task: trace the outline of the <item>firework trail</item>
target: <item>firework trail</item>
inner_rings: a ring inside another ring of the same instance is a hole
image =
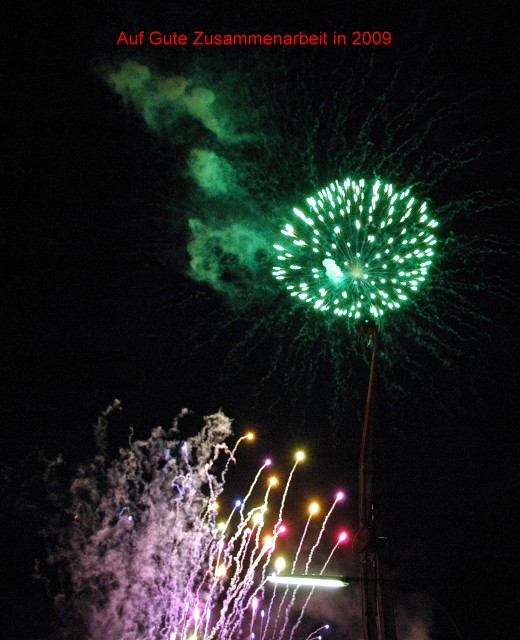
[[[269,604],[265,625],[265,629],[261,636],[261,640],[265,640],[265,636],[269,628],[272,608],[273,608],[276,599],[277,591],[277,583],[274,586],[272,595]],[[263,626],[263,620],[262,618],[262,628]]]
[[[249,511],[246,517],[243,517],[243,506],[250,497],[262,470],[272,462],[268,458],[255,477],[241,508],[241,522],[235,535],[231,540],[231,545],[238,539],[242,539],[242,544],[235,558],[235,569],[233,578],[227,591],[227,595],[221,610],[221,618],[214,632],[228,633],[230,638],[237,631],[243,619],[244,614],[259,592],[261,592],[266,581],[266,570],[275,548],[276,540],[284,528],[281,522],[289,487],[298,463],[302,461],[304,457],[303,452],[297,452],[295,456],[295,462],[289,474],[282,498],[277,520],[273,528],[272,534],[264,544],[259,553],[260,543],[260,537],[264,524],[264,515],[267,510],[268,497],[271,490],[278,482],[276,478],[270,478],[267,490],[262,505]],[[251,558],[255,558],[245,570],[242,560],[246,554],[246,550],[254,532],[254,525],[257,527],[254,547],[251,553]],[[249,590],[254,586],[255,570],[264,558],[264,562],[260,574],[260,584],[250,595]],[[253,528],[242,528],[253,519]],[[233,607],[231,617],[228,611],[232,603]],[[269,609],[266,630],[269,624]],[[247,532],[247,536],[242,535]]]
[[[333,503],[331,507],[327,513],[324,519],[316,541],[309,554],[304,573],[307,574],[309,566],[312,560],[313,555],[320,542],[323,535],[325,531],[325,528],[329,519],[337,504],[344,499],[344,495],[342,492],[338,492]]]
[[[304,452],[298,451],[295,456],[295,462],[289,474],[287,482],[282,496],[280,509],[277,522],[276,523],[274,529],[277,534],[280,529],[280,526],[282,522],[283,514],[287,495],[294,473],[299,462],[304,461]],[[310,518],[314,510],[311,510],[307,524],[305,528],[304,533],[300,541],[300,543],[293,565],[293,570],[299,553],[300,551]],[[272,607],[274,603],[274,595],[268,610],[266,625],[266,632],[269,626]],[[276,621],[277,625],[278,617],[281,606],[280,604]],[[285,592],[282,602],[285,600],[286,594]]]
[[[291,568],[290,575],[293,575],[295,570],[298,559],[307,533],[310,522],[313,516],[317,514],[319,510],[319,506],[315,501],[309,505],[309,515],[306,522]],[[287,612],[284,608],[284,604],[289,590],[289,586],[286,586],[284,593],[278,607],[278,612],[275,621],[273,635],[277,633],[280,616],[282,612],[287,613],[291,606],[287,607]],[[283,638],[283,633],[285,629],[285,624],[280,634]],[[292,604],[294,604],[294,598],[293,596]]]
[[[323,630],[327,630],[330,628],[328,624],[327,624],[320,627],[311,633],[305,640],[312,640],[316,638],[317,637],[322,637],[320,636],[316,636],[319,632]]]
[[[299,555],[301,551],[306,534],[312,517],[318,513],[319,507],[317,503],[313,501],[309,508],[309,515],[306,522],[299,544],[291,569],[291,575],[294,574]]]
[[[221,481],[224,482],[229,466],[232,462],[236,462],[235,455],[237,450],[239,446],[242,441],[246,440],[250,442],[254,440],[254,435],[252,432],[248,432],[248,433],[238,439],[234,447],[230,453],[223,471],[221,477]]]
[[[289,640],[292,640],[297,630],[302,622],[308,605],[311,599],[314,594],[315,589],[316,588],[312,587],[301,609],[298,619],[293,627],[290,635]],[[341,544],[347,541],[349,537],[346,532],[342,532],[338,537],[338,540],[332,549],[323,566],[320,571],[319,575],[323,575],[333,555],[339,546]]]
[[[87,640],[146,640],[167,639],[236,640],[248,632],[262,638],[268,633],[269,616],[276,594],[274,589],[266,621],[265,610],[257,616],[278,538],[285,530],[280,515],[287,493],[287,485],[277,514],[268,519],[276,477],[269,478],[263,496],[258,494],[260,476],[268,465],[266,460],[256,473],[243,501],[233,503],[226,521],[217,522],[218,510],[215,500],[225,489],[214,467],[220,456],[225,456],[224,469],[237,448],[231,449],[224,443],[231,435],[230,421],[221,414],[206,417],[206,425],[200,433],[184,441],[177,440],[178,420],[169,432],[156,428],[148,440],[134,442],[110,463],[101,456],[79,468],[77,475],[59,491],[49,471],[46,476],[52,500],[61,497],[54,507],[69,518],[67,525],[46,528],[46,539],[49,545],[48,568],[49,576],[58,567],[62,582],[68,576],[69,596],[57,589],[56,602],[64,618],[66,634],[82,627]],[[289,475],[288,484],[301,457],[297,454],[297,460]],[[282,568],[279,560],[274,565],[279,572]],[[254,504],[245,510],[248,501]]]
[[[320,576],[321,575],[323,574],[338,546],[344,542],[348,541],[349,537],[347,533],[342,531],[338,537],[338,541],[332,549],[322,568],[320,572]]]
[[[289,474],[282,497],[280,509],[278,519],[275,526],[275,529],[279,527],[282,521],[283,513],[284,508],[287,495],[292,478],[299,462],[303,461],[305,457],[304,453],[302,451],[298,451],[295,455],[295,462]]]
[[[241,504],[240,509],[241,523],[244,523],[243,512],[246,504],[248,500],[251,496],[254,489],[259,479],[261,474],[265,468],[270,467],[272,463],[271,459],[267,458],[262,465],[255,476],[251,485],[246,495]]]
[[[326,525],[338,502],[344,500],[344,495],[342,492],[338,492],[331,507],[324,517],[316,542],[312,547],[308,556],[304,572],[305,576],[307,574],[314,552],[319,545],[325,530]],[[289,622],[289,614],[295,602],[298,588],[295,588],[290,602],[285,612],[284,623],[280,634],[282,638]],[[301,613],[299,622],[302,618],[305,610],[305,605]],[[298,623],[291,633],[291,640],[295,631],[299,623]],[[290,573],[294,573],[294,566],[296,563],[296,559],[293,567],[293,571]],[[338,544],[333,548],[337,548]]]

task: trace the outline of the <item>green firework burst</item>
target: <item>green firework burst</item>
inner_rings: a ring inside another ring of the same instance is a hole
[[[273,267],[273,276],[284,283],[290,295],[312,305],[315,309],[354,319],[379,318],[387,311],[400,308],[425,282],[432,261],[437,240],[434,232],[439,223],[428,214],[426,202],[417,202],[409,190],[397,191],[393,185],[376,180],[371,184],[362,179],[358,181],[348,178],[343,181],[335,181],[307,199],[308,214],[294,207],[293,212],[299,219],[295,225],[287,223],[281,233],[291,241],[288,246],[274,245],[279,263]]]

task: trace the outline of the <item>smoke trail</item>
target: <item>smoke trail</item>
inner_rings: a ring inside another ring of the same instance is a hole
[[[284,609],[283,609],[285,601],[289,591],[289,586],[286,586],[281,600],[278,606],[278,610],[274,625],[273,635],[276,635],[278,629],[279,621],[282,611],[285,615],[284,624],[280,633],[280,637],[283,637],[283,634],[287,625],[289,612],[295,600],[297,589],[294,589],[293,596],[290,604]],[[295,570],[296,566],[310,523],[311,519],[316,512],[315,510],[311,508],[301,537],[299,543],[291,568],[290,575],[293,575]]]
[[[305,568],[304,573],[307,574],[313,555],[321,540],[327,523],[338,502],[343,498],[341,493],[341,497],[337,496],[334,501],[331,507],[325,516],[322,523],[317,539],[310,552],[307,561]]]
[[[282,521],[285,504],[288,492],[293,476],[298,464],[305,458],[302,452],[297,452],[295,462],[289,474],[287,482],[285,486],[281,501],[281,504],[276,524],[274,529],[278,529]]]
[[[59,508],[67,519],[47,528],[46,539],[49,545],[48,569],[58,568],[64,581],[70,585],[67,593],[59,588],[54,599],[69,634],[83,628],[83,636],[95,640],[169,637],[170,631],[184,629],[200,622],[193,617],[216,604],[224,586],[214,579],[218,535],[215,510],[208,509],[224,488],[211,471],[220,454],[228,455],[230,450],[222,446],[231,433],[231,423],[222,413],[207,417],[203,431],[183,442],[175,438],[178,422],[167,432],[160,428],[155,428],[147,441],[135,441],[110,464],[102,455],[81,467],[61,496],[56,485],[58,469],[51,465],[46,479],[53,502],[60,496]],[[100,418],[106,422],[107,410]]]
[[[122,96],[125,101],[140,113],[148,126],[157,133],[166,131],[175,135],[180,119],[187,117],[198,122],[219,140],[232,141],[235,136],[223,120],[215,111],[215,93],[208,88],[199,86],[188,78],[178,75],[165,76],[154,72],[147,66],[131,59],[121,63],[120,69],[109,71],[106,75],[107,82]]]
[[[494,234],[472,235],[471,230],[498,210],[508,212],[514,199],[496,195],[483,178],[472,192],[456,176],[468,174],[474,166],[485,177],[485,141],[464,138],[461,118],[475,96],[458,94],[458,90],[427,74],[427,60],[412,62],[426,67],[410,87],[409,61],[402,60],[390,70],[378,57],[360,55],[354,60],[320,61],[320,57],[292,56],[276,51],[260,56],[252,52],[239,62],[201,59],[182,73],[157,72],[152,66],[129,60],[105,73],[106,81],[155,133],[169,138],[181,168],[174,180],[188,186],[188,195],[175,206],[177,222],[182,226],[189,258],[181,267],[200,286],[209,285],[218,295],[214,298],[205,290],[204,310],[223,295],[233,310],[232,318],[225,308],[200,335],[194,332],[193,344],[207,345],[209,335],[235,327],[236,343],[221,356],[226,359],[218,374],[236,370],[236,363],[263,363],[250,401],[266,400],[272,413],[284,403],[296,403],[301,414],[315,414],[311,399],[318,388],[329,410],[331,424],[339,424],[348,406],[342,389],[351,388],[350,403],[358,391],[357,374],[367,355],[352,326],[302,308],[277,287],[270,274],[274,259],[272,247],[293,206],[304,206],[306,196],[333,180],[349,175],[388,180],[399,186],[411,185],[415,194],[430,205],[442,229],[438,258],[430,270],[428,283],[404,311],[382,320],[382,349],[380,374],[398,416],[413,400],[404,388],[434,388],[432,362],[453,373],[467,366],[468,343],[486,335],[491,319],[488,310],[516,305],[510,282],[503,274],[515,271],[507,261],[517,261],[518,247]],[[301,394],[269,394],[270,387],[302,390]],[[490,267],[490,261],[503,262],[501,273]],[[453,179],[461,191],[453,196]],[[268,363],[257,355],[269,352]]]

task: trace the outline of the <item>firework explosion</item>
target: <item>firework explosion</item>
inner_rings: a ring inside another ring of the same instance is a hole
[[[223,494],[227,473],[241,443],[255,439],[251,432],[239,438],[231,450],[226,442],[231,436],[231,422],[221,413],[208,417],[201,432],[183,441],[178,439],[177,421],[169,432],[157,427],[147,441],[136,441],[108,466],[103,454],[81,469],[68,487],[60,493],[54,481],[59,465],[50,465],[46,478],[48,491],[69,522],[46,532],[50,550],[47,565],[50,575],[60,575],[60,584],[69,583],[70,589],[57,593],[54,599],[65,619],[64,637],[71,638],[78,629],[89,639],[209,640],[315,638],[325,628],[322,623],[312,631],[304,617],[310,598],[298,610],[299,619],[289,625],[294,616],[295,594],[289,599],[266,585],[269,574],[282,572],[287,563],[279,553],[287,527],[282,520],[291,482],[304,458],[303,451],[296,454],[277,508],[272,501],[279,480],[268,474],[273,464],[269,458],[262,463],[243,499],[235,501],[221,520],[217,499]],[[328,519],[344,495],[339,492],[321,524],[305,564],[305,573],[313,572],[312,557],[323,537]],[[313,504],[291,568],[292,575],[300,562],[304,538],[311,535],[310,522],[319,509]],[[98,444],[102,441],[107,417],[117,404],[106,410],[97,425]],[[349,537],[341,532],[324,565],[315,569],[324,571],[337,548]]]
[[[142,116],[150,130],[169,140],[182,176],[171,197],[163,196],[172,223],[186,243],[188,265],[176,258],[177,266],[201,287],[175,303],[198,320],[190,326],[190,364],[210,359],[221,364],[214,394],[218,398],[238,369],[255,371],[250,404],[269,408],[272,414],[291,401],[297,404],[300,416],[313,412],[312,399],[319,393],[329,410],[328,424],[337,426],[348,409],[344,388],[351,388],[350,402],[365,393],[358,385],[360,366],[366,359],[366,348],[355,336],[354,323],[345,323],[344,315],[376,317],[381,327],[380,376],[398,414],[400,399],[407,396],[402,411],[409,411],[410,396],[403,389],[432,388],[434,371],[458,372],[468,363],[468,342],[477,344],[490,328],[490,311],[514,303],[510,288],[498,271],[489,268],[489,260],[510,260],[512,246],[495,235],[463,233],[485,219],[488,212],[507,209],[511,204],[481,183],[469,192],[463,178],[473,166],[483,172],[483,140],[467,140],[458,130],[469,96],[461,98],[452,87],[447,90],[425,69],[411,87],[405,62],[395,60],[391,71],[368,54],[347,62],[302,55],[297,58],[275,51],[271,55],[251,53],[239,60],[201,57],[181,75],[159,70],[153,65],[129,59],[105,72],[109,85]],[[351,213],[337,201],[332,222],[326,184],[343,189],[347,201],[357,188],[367,204],[362,213],[352,197]],[[276,239],[291,212],[310,192],[321,192],[307,201],[309,209],[289,224],[296,235],[290,249]],[[292,264],[274,269],[296,298],[311,303],[294,305],[270,274],[278,254]],[[429,212],[423,210],[425,198],[435,203],[435,222],[439,220],[439,235]],[[340,176],[354,176],[355,187],[334,181]],[[322,252],[311,256],[306,245],[316,247],[319,232]],[[171,291],[166,291],[160,305],[172,305]],[[422,247],[423,258],[417,259],[413,241]],[[463,191],[453,197],[453,179]],[[431,265],[430,258],[437,239],[439,248]],[[234,337],[232,346],[217,335]],[[315,315],[314,307],[333,312]],[[377,184],[379,200],[371,206]],[[280,388],[292,391],[281,397]],[[371,223],[369,208],[375,206]]]
[[[425,279],[433,254],[432,246],[437,242],[432,230],[439,224],[426,214],[426,203],[414,206],[415,198],[410,196],[410,190],[395,193],[392,185],[375,182],[371,190],[362,178],[357,184],[354,180],[347,179],[341,183],[336,181],[307,200],[311,212],[307,215],[295,207],[294,212],[307,226],[299,234],[289,222],[281,233],[293,240],[289,250],[280,245],[273,245],[280,253],[277,258],[285,265],[273,267],[273,274],[277,280],[288,280],[287,288],[292,296],[311,304],[314,308],[355,319],[383,316],[384,309],[397,310]]]

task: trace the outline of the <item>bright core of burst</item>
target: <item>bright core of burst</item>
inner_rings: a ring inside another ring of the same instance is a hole
[[[278,252],[277,263],[273,268],[273,276],[282,282],[292,297],[312,305],[315,309],[354,319],[378,318],[388,311],[397,310],[424,285],[433,258],[437,241],[434,232],[439,223],[428,214],[426,202],[416,201],[408,189],[398,192],[391,183],[357,181],[349,178],[342,181],[335,181],[307,200],[307,213],[296,208],[292,211],[298,219],[285,225],[281,232],[286,238],[285,243],[273,245]]]

